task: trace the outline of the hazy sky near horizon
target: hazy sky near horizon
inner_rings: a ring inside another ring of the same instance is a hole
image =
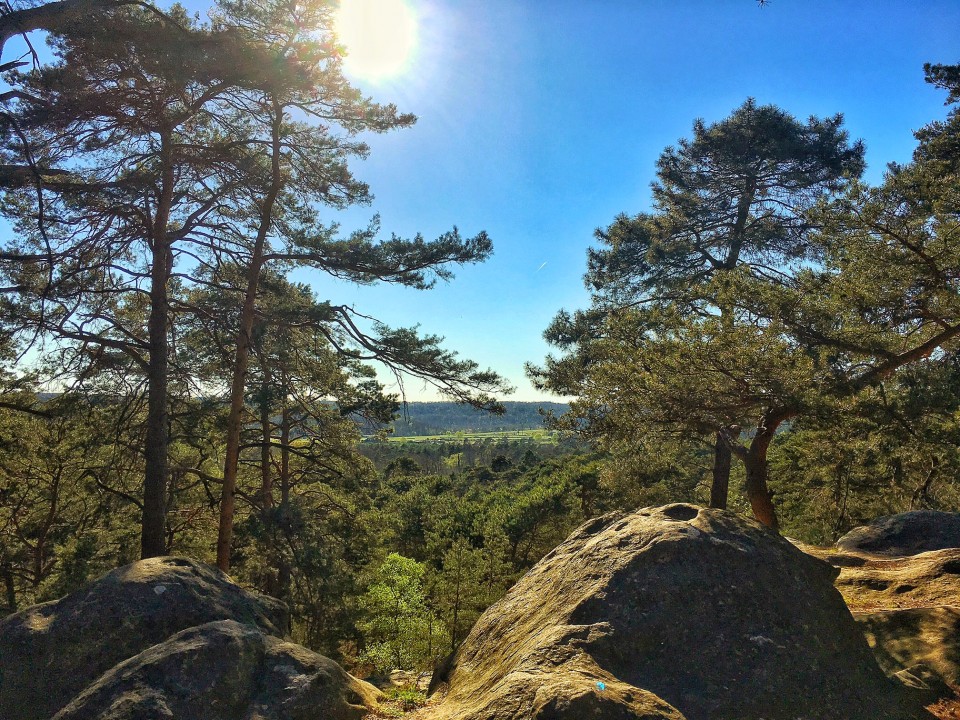
[[[878,181],[888,161],[907,161],[915,144],[911,131],[946,115],[945,93],[923,82],[923,62],[960,63],[960,1],[774,0],[762,8],[753,0],[537,0],[408,0],[419,21],[419,47],[407,73],[384,83],[354,81],[365,93],[420,116],[414,128],[370,138],[371,157],[355,165],[356,174],[372,186],[374,204],[341,214],[344,231],[360,225],[376,211],[385,233],[434,237],[455,225],[467,236],[486,229],[495,245],[490,261],[458,270],[456,280],[425,292],[388,287],[356,288],[307,275],[321,297],[350,304],[393,325],[420,324],[423,331],[445,336],[447,347],[503,374],[518,388],[512,400],[542,399],[523,376],[524,361],[541,362],[549,349],[540,335],[558,309],[584,307],[588,299],[581,280],[594,229],[609,224],[617,214],[648,210],[656,159],[664,148],[690,133],[693,119],[721,120],[748,97],[780,106],[800,118],[843,112],[851,137],[867,144],[868,180]],[[435,398],[416,381],[405,387],[411,400]]]

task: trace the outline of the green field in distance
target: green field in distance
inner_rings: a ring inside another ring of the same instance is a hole
[[[433,435],[401,436],[387,435],[384,441],[393,443],[406,442],[418,443],[433,442],[451,442],[497,440],[531,440],[546,444],[553,444],[557,442],[558,432],[544,429],[529,429],[525,430],[495,431],[482,432],[456,431]],[[371,436],[364,439],[365,442],[380,442],[379,437]]]

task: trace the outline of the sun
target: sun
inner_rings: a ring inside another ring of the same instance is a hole
[[[342,0],[335,16],[335,30],[340,43],[345,46],[347,53],[344,62],[345,70],[354,76],[374,82],[391,78],[404,72],[411,62],[417,42],[417,23],[414,13],[405,0]]]

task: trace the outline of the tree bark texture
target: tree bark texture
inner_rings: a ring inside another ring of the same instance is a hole
[[[754,456],[751,450],[751,457],[745,462],[746,476],[746,493],[756,520],[774,530],[779,530],[779,524],[777,515],[767,483],[768,475],[766,456],[765,452]]]
[[[168,337],[169,309],[168,286],[172,262],[171,246],[167,231],[173,196],[174,174],[172,162],[171,133],[164,131],[161,135],[161,185],[151,232],[152,258],[150,299],[151,305],[148,324],[149,361],[147,370],[148,402],[145,445],[145,470],[141,542],[141,557],[146,558],[164,555],[166,551],[165,532],[166,517],[165,506],[168,469],[169,429],[168,406]]]
[[[271,184],[261,206],[259,226],[252,250],[247,276],[247,287],[241,312],[231,389],[231,400],[228,418],[223,483],[220,511],[217,547],[217,566],[225,572],[229,572],[235,502],[235,495],[239,463],[239,451],[246,377],[256,306],[256,299],[267,236],[271,223],[273,208],[282,184],[280,161],[281,151],[280,131],[282,122],[282,109],[275,100],[272,133],[272,171]]]
[[[261,389],[260,404],[261,450],[260,464],[261,470],[261,486],[260,495],[261,511],[265,520],[269,517],[273,502],[272,445],[271,409],[269,400],[270,394],[268,383],[266,381]]]
[[[725,439],[722,432],[717,432],[714,450],[714,464],[712,476],[710,508],[727,509],[728,504],[729,484],[732,452],[729,445]]]
[[[756,520],[774,530],[779,530],[779,522],[768,483],[768,469],[767,454],[777,428],[788,417],[767,412],[762,418],[755,435],[747,451],[743,456],[746,474],[745,490]]]

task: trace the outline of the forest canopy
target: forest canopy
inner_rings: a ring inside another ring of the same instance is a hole
[[[480,613],[584,520],[609,511],[683,500],[732,509],[809,542],[829,542],[863,520],[910,508],[960,510],[960,108],[960,65],[927,65],[926,81],[944,91],[950,114],[917,130],[915,153],[873,185],[864,180],[864,142],[850,138],[841,114],[800,119],[784,108],[747,99],[719,122],[699,121],[657,160],[649,210],[626,208],[596,232],[586,263],[587,308],[559,311],[544,335],[557,352],[528,371],[539,389],[557,396],[558,403],[509,403],[507,380],[452,350],[424,321],[395,326],[378,320],[378,310],[329,298],[303,278],[330,278],[353,286],[392,285],[424,293],[492,255],[487,232],[394,235],[374,217],[360,227],[340,227],[329,212],[371,202],[372,190],[354,171],[374,135],[409,130],[418,118],[385,100],[367,97],[346,79],[330,1],[220,0],[204,22],[182,9],[121,0],[63,0],[0,12],[0,44],[45,38],[50,51],[2,59],[0,209],[7,224],[0,249],[0,611],[9,612],[72,590],[106,570],[142,557],[179,553],[215,563],[240,581],[289,604],[298,641],[369,671],[426,667],[456,648]],[[392,374],[425,382],[451,401],[412,407],[383,384]],[[418,441],[385,442],[393,435],[428,435]],[[519,434],[544,423],[555,432]]]
[[[544,337],[563,353],[528,371],[541,388],[578,397],[559,424],[593,438],[628,464],[640,447],[664,443],[678,451],[687,443],[714,450],[711,505],[726,508],[732,456],[742,463],[743,487],[755,518],[773,528],[780,525],[771,487],[769,454],[780,434],[789,442],[819,438],[854,421],[872,426],[884,451],[910,444],[914,458],[931,469],[908,481],[916,484],[911,505],[933,502],[930,486],[944,469],[948,478],[956,476],[956,443],[942,440],[956,431],[956,401],[939,402],[955,388],[957,339],[960,334],[960,181],[957,148],[960,114],[955,107],[944,122],[932,122],[915,134],[919,143],[910,164],[891,165],[877,188],[862,182],[863,144],[848,142],[841,115],[802,123],[780,109],[747,101],[725,120],[709,125],[695,121],[692,139],[683,138],[659,157],[651,213],[618,216],[610,226],[595,232],[601,248],[589,250],[585,283],[592,296],[588,310],[559,312]],[[956,66],[926,65],[927,81],[949,91],[947,103],[957,102]],[[835,490],[846,502],[849,486]],[[926,407],[917,383],[929,393]],[[900,463],[895,485],[904,482]],[[942,489],[953,502],[953,487]]]

